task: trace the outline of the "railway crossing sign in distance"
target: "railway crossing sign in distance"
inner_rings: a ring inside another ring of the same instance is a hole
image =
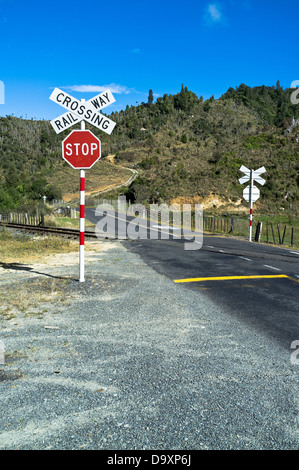
[[[62,153],[63,157],[73,168],[80,169],[88,169],[92,167],[101,157],[101,142],[91,131],[87,130],[74,130],[62,141]]]
[[[243,165],[240,167],[240,171],[244,173],[244,176],[239,179],[240,185],[247,182],[251,183],[243,190],[243,197],[246,201],[250,203],[250,218],[249,237],[249,241],[253,240],[252,239],[252,215],[253,211],[252,207],[254,202],[258,200],[260,196],[260,190],[252,183],[255,182],[264,185],[266,181],[260,175],[266,171],[264,166],[256,170],[251,170]]]
[[[244,176],[239,179],[239,183],[242,184],[247,182],[251,183],[244,189],[243,194],[243,198],[248,202],[255,202],[259,199],[260,195],[260,191],[257,187],[253,185],[253,182],[256,182],[264,186],[266,180],[259,175],[267,171],[266,170],[265,167],[262,167],[257,170],[251,170],[243,165],[240,167],[240,171],[244,173]]]

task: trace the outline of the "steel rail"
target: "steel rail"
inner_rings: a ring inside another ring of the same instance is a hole
[[[58,227],[37,226],[28,224],[18,224],[14,223],[0,222],[0,226],[11,228],[36,232],[49,233],[60,235],[71,235],[75,237],[80,237],[80,231],[81,230],[77,229]],[[96,233],[91,231],[85,231],[85,236],[92,238],[97,238]]]

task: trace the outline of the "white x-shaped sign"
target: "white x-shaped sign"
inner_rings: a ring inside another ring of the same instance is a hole
[[[115,101],[115,99],[109,90],[103,92],[89,100],[84,102],[73,97],[64,91],[56,87],[51,94],[50,99],[65,108],[67,112],[57,118],[50,121],[51,124],[57,134],[67,129],[80,121],[84,120],[110,135],[115,127],[116,123],[99,112],[101,110]]]
[[[253,181],[254,181],[262,185],[264,185],[266,181],[266,180],[259,175],[263,173],[267,171],[266,170],[264,166],[252,172],[252,174]],[[239,179],[240,184],[242,184],[248,182],[250,179],[250,170],[246,167],[243,164],[240,168],[240,171],[244,173],[246,175]]]

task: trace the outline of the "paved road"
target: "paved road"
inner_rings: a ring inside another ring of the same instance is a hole
[[[5,362],[0,369],[0,449],[18,449],[107,450],[113,455],[124,448],[134,455],[134,450],[151,449],[173,454],[171,450],[222,449],[298,449],[299,436],[298,425],[298,365],[291,362],[290,342],[297,339],[297,254],[221,237],[205,237],[201,250],[184,251],[184,240],[125,240],[120,243],[107,240],[86,251],[86,283],[78,283],[78,253],[57,256],[50,264],[19,266],[17,270],[2,267],[0,282],[2,305],[10,314],[9,293],[17,292],[20,300],[30,295],[41,299],[36,306],[30,303],[19,311],[18,307],[9,315],[0,315],[1,340],[5,348]],[[288,276],[227,279],[227,275]],[[94,213],[87,211],[87,216],[96,221]],[[173,281],[190,279],[194,281],[178,283]],[[201,277],[216,277],[222,279],[206,280]]]
[[[143,230],[143,239],[128,239],[123,241],[130,250],[140,255],[146,263],[160,273],[190,289],[203,293],[219,306],[226,307],[232,315],[243,319],[244,323],[252,325],[278,341],[283,348],[289,349],[291,343],[299,338],[298,305],[299,283],[299,250],[281,248],[253,243],[233,238],[216,236],[205,234],[202,240],[202,245],[201,249],[185,250],[187,244],[193,241],[180,238],[177,231],[164,228],[159,230],[156,225],[148,223],[148,228]],[[119,216],[119,221],[111,214],[106,219],[109,232],[114,225],[116,238],[126,238],[124,215]],[[88,209],[85,216],[94,222],[99,221],[102,217],[96,217],[94,210]],[[159,234],[156,240],[151,240],[149,230],[154,228]],[[167,239],[161,239],[161,232],[165,236],[169,235]],[[135,219],[128,218],[130,224]]]
[[[182,284],[187,288],[200,291],[210,298],[217,304],[225,307],[234,315],[274,338],[285,348],[289,349],[292,341],[299,338],[298,305],[299,284],[298,279],[299,268],[298,264],[299,256],[284,250],[253,245],[242,241],[207,236],[201,249],[197,251],[184,251],[182,242],[174,241],[153,241],[127,242],[131,250],[138,253],[150,265],[160,273],[164,274],[176,281],[188,280]]]

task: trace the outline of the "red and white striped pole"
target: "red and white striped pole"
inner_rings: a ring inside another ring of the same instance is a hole
[[[250,219],[249,236],[249,240],[251,243],[252,239],[252,228],[253,210],[253,170],[250,170],[250,192],[249,196],[250,204]]]
[[[80,232],[79,265],[79,279],[80,283],[85,281],[84,274],[84,242],[85,220],[85,170],[80,170]]]
[[[85,282],[84,267],[84,243],[85,221],[85,170],[80,169],[80,174],[80,235],[79,258],[79,282]],[[81,130],[85,130],[85,122],[83,119],[81,122]],[[85,102],[85,99],[81,99],[81,102]]]

